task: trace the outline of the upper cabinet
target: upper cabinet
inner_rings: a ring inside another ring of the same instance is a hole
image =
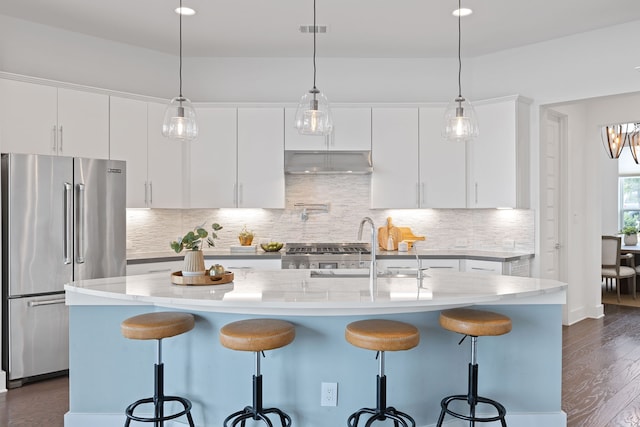
[[[189,144],[190,156],[190,163],[188,169],[188,177],[190,181],[187,186],[190,199],[188,206],[192,208],[228,208],[237,206],[237,108],[221,108],[195,107],[199,125],[199,134],[197,139]]]
[[[527,208],[529,204],[529,125],[530,101],[522,97],[514,96],[474,103],[480,128],[480,135],[474,140],[468,142],[468,177],[467,208],[496,208],[500,207]]]
[[[184,144],[164,137],[161,132],[163,118],[166,105],[152,102],[147,102],[111,96],[110,105],[111,122],[110,127],[110,158],[127,161],[127,208],[181,208],[186,206],[183,195],[183,158]]]
[[[93,158],[109,158],[109,96],[100,94],[6,79],[0,79],[0,90],[3,100],[0,106],[0,149],[4,152],[73,156]]]
[[[333,126],[331,134],[324,136],[318,136],[300,135],[294,127],[296,108],[285,108],[285,150],[314,151],[331,150],[336,151],[366,151],[371,150],[371,108],[365,107],[331,107]]]
[[[284,108],[238,108],[237,163],[237,206],[244,208],[272,208],[283,209],[285,205],[284,154]]]
[[[110,159],[126,161],[126,207],[131,208],[144,208],[149,207],[149,191],[147,179],[147,102],[119,97],[110,97]]]
[[[419,123],[419,196],[421,208],[466,208],[466,148],[465,143],[447,141],[441,137],[442,122],[445,108],[439,106],[419,108]]]
[[[371,208],[415,208],[419,207],[418,143],[419,139],[418,130],[418,108],[372,108],[372,152],[373,172],[371,178]]]

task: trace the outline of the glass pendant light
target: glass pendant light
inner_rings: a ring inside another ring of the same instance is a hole
[[[630,137],[628,133],[628,127],[634,124],[618,124],[614,125],[604,126],[601,130],[601,139],[606,152],[609,158],[614,159],[618,159],[624,147],[626,140]],[[636,155],[636,148],[634,148],[636,138],[634,138],[634,145],[632,145],[632,141],[629,139],[629,146],[635,161]]]
[[[198,131],[197,120],[195,111],[189,99],[185,98],[182,94],[182,13],[178,12],[179,16],[179,43],[180,47],[179,54],[179,96],[172,99],[165,112],[162,128],[162,133],[165,137],[176,140],[185,141],[191,141],[197,139]],[[180,10],[182,10],[182,0],[180,0]]]
[[[468,141],[478,136],[479,130],[476,113],[471,104],[467,99],[462,96],[461,85],[461,15],[461,0],[458,3],[458,63],[459,67],[458,72],[458,82],[459,94],[448,106],[445,112],[443,125],[441,134],[443,138],[452,141]]]
[[[332,127],[332,123],[328,100],[324,94],[317,89],[316,84],[316,35],[318,28],[316,25],[316,0],[314,0],[313,5],[314,10],[313,27],[313,87],[306,93],[300,99],[296,113],[294,126],[300,134],[307,135],[327,135],[331,133]]]

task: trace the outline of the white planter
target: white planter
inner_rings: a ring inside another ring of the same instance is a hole
[[[205,271],[204,255],[201,250],[194,251],[190,250],[185,253],[183,272],[182,270],[183,276],[193,276],[204,275],[206,270]]]
[[[629,246],[636,246],[638,242],[638,235],[636,234],[633,234],[629,235],[624,235],[624,245]]]

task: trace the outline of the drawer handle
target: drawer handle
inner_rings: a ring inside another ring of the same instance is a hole
[[[60,298],[56,299],[38,301],[30,301],[28,304],[29,307],[33,307],[50,305],[59,304],[64,304],[65,302],[65,298]]]
[[[490,268],[473,267],[472,266],[472,270],[489,271],[495,271],[494,269]]]
[[[160,269],[150,270],[147,272],[152,273],[165,272],[169,272],[172,270],[169,268],[165,268],[167,269]]]

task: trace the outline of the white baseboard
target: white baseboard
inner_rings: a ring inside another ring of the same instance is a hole
[[[562,411],[553,413],[521,413],[507,414],[506,419],[509,427],[567,427],[566,413]],[[88,426],[97,427],[111,427],[124,424],[125,418],[124,414],[104,414],[82,413],[75,413],[67,412],[64,418],[64,427],[84,427]],[[446,419],[442,426],[451,427],[468,427],[468,422],[456,419]],[[169,421],[164,423],[166,427],[186,427],[185,423],[174,421]],[[482,423],[483,427],[500,427],[499,421],[492,423]],[[426,425],[420,427],[435,427],[435,424]]]

